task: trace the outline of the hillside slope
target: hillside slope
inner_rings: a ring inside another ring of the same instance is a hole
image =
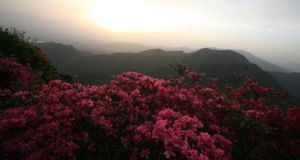
[[[80,82],[87,83],[103,83],[109,81],[114,78],[114,76],[126,71],[135,71],[144,73],[152,76],[164,78],[173,78],[177,76],[177,74],[170,65],[179,61],[193,68],[199,72],[206,72],[208,76],[217,77],[221,82],[235,84],[239,75],[247,75],[256,81],[266,86],[271,86],[276,88],[280,88],[280,86],[273,77],[261,69],[256,65],[249,62],[245,57],[240,54],[230,50],[220,50],[202,49],[192,53],[185,53],[181,51],[166,51],[159,49],[152,49],[136,53],[118,53],[107,55],[96,55],[84,57],[71,62],[63,68],[64,72],[75,76]]]
[[[252,63],[256,64],[261,68],[266,71],[273,72],[288,72],[288,70],[280,66],[274,64],[265,60],[254,55],[248,52],[241,50],[236,50],[236,51],[244,56]]]
[[[270,72],[271,75],[276,78],[277,81],[294,96],[299,99],[300,99],[300,73],[294,73],[296,72],[288,73],[274,72]]]
[[[271,87],[280,88],[280,86],[274,78],[269,74],[256,65],[250,62],[242,55],[238,53],[231,50],[218,50],[206,49],[202,49],[198,51],[190,54],[188,58],[187,64],[191,64],[197,71],[206,72],[209,76],[213,76],[218,77],[220,81],[223,81],[223,83],[232,83],[234,84],[239,82],[241,80],[236,76],[241,76],[246,75],[263,85]]]
[[[78,50],[71,45],[67,45],[59,43],[51,42],[47,42],[43,43],[35,43],[33,44],[42,50],[44,54],[46,54],[48,58],[54,65],[58,67],[58,68],[60,71],[62,67],[68,63],[79,58],[92,55],[91,53],[86,51],[82,51]]]

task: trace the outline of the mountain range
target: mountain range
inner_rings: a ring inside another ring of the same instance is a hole
[[[237,50],[225,50],[205,48],[189,53],[182,51],[168,51],[160,49],[150,49],[139,52],[118,52],[111,54],[93,54],[87,51],[82,51],[75,49],[74,46],[51,42],[49,43],[38,43],[35,45],[43,50],[43,51],[58,68],[62,72],[73,76],[75,80],[87,84],[100,84],[105,83],[111,80],[120,73],[127,71],[136,71],[156,77],[161,78],[176,78],[177,74],[175,70],[171,66],[176,62],[180,62],[189,66],[199,72],[205,72],[208,77],[215,77],[219,79],[219,83],[223,84],[227,83],[233,85],[238,85],[241,81],[240,77],[246,75],[264,86],[275,88],[279,90],[284,90],[291,94],[293,97],[300,98],[300,86],[299,73],[290,73],[285,69],[255,56],[252,54],[245,51]]]

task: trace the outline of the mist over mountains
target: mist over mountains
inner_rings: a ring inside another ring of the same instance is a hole
[[[210,160],[297,160],[300,156],[300,18],[300,0],[132,0],[0,0],[0,160],[14,159],[37,160],[41,159],[62,160],[74,159],[85,160]]]
[[[37,46],[40,47],[49,58],[58,68],[61,72],[72,75],[77,81],[87,84],[94,84],[105,83],[111,80],[117,75],[126,71],[135,71],[161,78],[174,78],[178,75],[171,66],[176,62],[180,62],[189,66],[199,72],[205,72],[210,77],[215,77],[219,79],[219,83],[237,85],[242,81],[238,78],[245,74],[262,85],[275,88],[280,90],[284,90],[295,97],[299,97],[300,82],[294,79],[299,77],[299,74],[289,74],[287,69],[269,62],[245,51],[239,50],[235,51],[231,50],[223,50],[219,49],[205,48],[192,52],[185,52],[180,50],[170,51],[157,48],[158,49],[148,49],[138,52],[123,52],[109,53],[105,52],[96,54],[91,52],[78,50],[72,46],[51,42],[47,43],[36,43]],[[119,49],[128,48],[123,43]],[[144,47],[139,46],[133,47],[133,50]]]
[[[252,54],[246,51],[240,50],[234,50],[236,51],[244,56],[251,62],[258,65],[259,66],[266,71],[275,72],[289,72],[288,70],[278,65],[276,65],[267,61]]]
[[[55,43],[66,44],[70,44],[81,50],[88,51],[95,54],[109,54],[119,52],[134,52],[132,53],[140,52],[146,50],[155,48],[159,48],[168,51],[181,50],[187,53],[193,52],[201,48],[205,48],[205,47],[216,50],[226,50],[226,48],[213,47],[209,47],[204,45],[200,45],[196,48],[191,48],[183,46],[173,46],[173,47],[162,45],[145,45],[136,43],[126,42],[100,42],[98,43],[86,41],[88,42],[77,41],[79,42],[64,42],[58,41],[60,42],[52,42]],[[282,59],[273,61],[274,59],[271,60],[267,57],[262,58],[260,55],[266,55],[254,52],[250,52],[240,49],[228,48],[231,50],[233,50],[245,56],[251,62],[256,64],[265,70],[269,71],[292,72],[300,72],[300,64],[296,62],[297,57],[291,59],[294,60],[286,60],[290,57],[286,57]],[[37,43],[42,43],[41,41]]]

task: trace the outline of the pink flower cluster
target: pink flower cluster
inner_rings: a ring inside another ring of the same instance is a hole
[[[0,88],[5,88],[3,87],[9,88],[18,89],[18,87],[24,87],[29,85],[33,79],[32,78],[31,72],[31,68],[28,64],[28,66],[25,66],[21,64],[16,61],[16,58],[12,58],[11,57],[7,58],[4,58],[0,59],[0,67],[1,81],[7,81],[0,84],[5,84],[5,86],[0,86]]]
[[[72,84],[56,80],[51,81],[48,85],[44,85],[41,91],[28,97],[29,92],[19,92],[11,94],[20,99],[31,98],[33,102],[23,107],[15,106],[0,113],[0,158],[7,159],[69,159],[84,158],[89,159],[93,158],[104,159],[175,159],[206,160],[211,159],[220,160],[233,159],[233,149],[239,134],[236,124],[241,122],[233,113],[242,117],[248,121],[257,121],[271,127],[283,130],[278,137],[270,138],[258,143],[259,147],[271,147],[278,150],[285,146],[282,151],[288,156],[300,156],[300,145],[299,141],[300,127],[300,108],[288,108],[286,114],[278,108],[270,110],[264,100],[243,96],[247,92],[253,89],[262,94],[266,94],[267,90],[248,83],[243,87],[236,89],[229,88],[229,96],[214,88],[204,87],[197,83],[185,85],[178,81],[172,81],[157,79],[136,72],[126,72],[118,76],[108,84],[100,86],[87,86],[77,83]],[[267,127],[261,130],[262,136],[268,136],[271,130]],[[189,73],[192,81],[198,81],[197,73]],[[246,136],[252,141],[253,134],[249,132]]]

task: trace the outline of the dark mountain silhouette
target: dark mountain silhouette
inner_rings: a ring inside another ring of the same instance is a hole
[[[88,52],[76,50],[73,46],[56,43],[42,43],[38,45],[50,59],[58,68],[61,72],[72,75],[77,81],[88,84],[99,84],[107,82],[111,80],[120,73],[127,71],[136,71],[151,75],[155,77],[168,78],[175,78],[177,75],[176,71],[170,66],[176,62],[181,62],[191,67],[200,72],[204,72],[211,77],[218,77],[220,83],[229,83],[237,86],[241,80],[236,77],[243,75],[248,75],[254,80],[265,86],[269,86],[281,89],[283,88],[295,97],[299,97],[297,86],[299,86],[297,77],[297,73],[266,72],[253,62],[258,62],[252,60],[252,62],[243,55],[231,50],[210,49],[206,48],[190,53],[186,53],[182,51],[167,51],[160,49],[151,49],[136,53],[126,52],[120,52],[112,54],[101,54],[95,55]],[[272,68],[276,69],[276,65]]]
[[[218,77],[220,81],[223,81],[223,83],[229,82],[233,83],[237,83],[241,79],[236,80],[236,75],[246,75],[250,77],[261,84],[267,86],[272,86],[276,88],[280,88],[279,85],[274,78],[255,64],[251,63],[242,55],[238,53],[231,50],[214,50],[206,48],[207,49],[202,49],[193,53],[192,52],[188,58],[187,64],[189,64],[198,71],[202,71],[208,73],[208,75]]]
[[[176,51],[168,52],[158,49],[151,50],[145,51],[138,53],[124,53],[106,54],[90,56],[73,61],[63,68],[61,69],[65,72],[74,75],[80,81],[86,83],[103,83],[111,80],[114,76],[127,71],[137,71],[158,77],[164,77],[168,78],[176,76],[176,72],[170,67],[170,63],[171,64],[179,59],[185,55],[182,51]]]
[[[243,50],[232,50],[239,53],[246,57],[250,62],[257,65],[261,68],[266,71],[275,72],[289,72],[288,70],[282,67],[267,61],[263,59],[258,57],[253,54]],[[216,47],[209,47],[210,49],[217,50],[223,50],[225,49],[221,49]]]
[[[184,46],[178,47],[171,47],[160,45],[156,45],[150,46],[136,43],[122,42],[112,42],[102,43],[88,42],[83,44],[81,43],[80,43],[76,45],[81,47],[79,48],[83,48],[87,50],[91,51],[95,53],[105,53],[109,54],[119,52],[131,52],[135,53],[154,48],[158,48],[169,51],[177,50],[181,50],[188,53],[195,51],[195,49],[192,49]]]
[[[125,52],[139,52],[145,50],[152,48],[151,47],[139,44],[133,43],[117,42],[112,42],[110,43],[100,43],[97,45],[99,50],[100,49],[106,51],[106,53]]]
[[[182,51],[167,51],[159,49],[153,49],[135,53],[122,53],[122,52],[111,54],[106,54],[83,56],[79,58],[70,60],[63,65],[58,66],[61,71],[72,75],[79,81],[85,83],[93,83],[95,84],[108,82],[114,78],[114,76],[126,71],[137,71],[157,77],[166,78],[175,78],[177,75],[176,71],[170,66],[176,62],[181,62],[200,72],[206,72],[207,76],[216,77],[222,82],[227,82],[233,84],[237,83],[237,77],[243,75],[247,75],[249,76],[263,85],[280,88],[280,86],[273,77],[261,69],[256,65],[249,62],[245,57],[238,53],[230,50],[213,50],[205,48],[191,53],[186,53]]]

